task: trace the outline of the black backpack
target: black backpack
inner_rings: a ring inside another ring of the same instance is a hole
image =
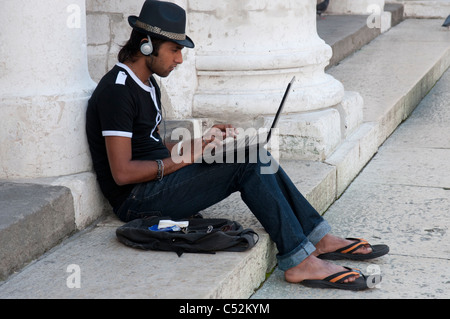
[[[250,228],[244,229],[238,222],[225,219],[201,218],[189,219],[189,224],[187,228],[179,231],[153,231],[148,228],[158,224],[160,220],[172,218],[168,217],[149,217],[151,218],[135,219],[121,226],[116,229],[116,235],[119,241],[124,244],[131,247],[146,250],[175,251],[180,257],[184,252],[195,253],[214,253],[217,251],[244,251],[251,248],[257,243],[259,236]]]

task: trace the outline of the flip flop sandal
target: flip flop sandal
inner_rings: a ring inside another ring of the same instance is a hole
[[[369,288],[366,278],[359,270],[346,267],[343,267],[347,269],[346,271],[339,272],[329,276],[321,280],[304,280],[299,284],[312,288],[331,288],[357,291],[364,290]],[[347,279],[353,277],[359,275],[359,277],[355,281],[351,282],[343,282]],[[378,279],[381,280],[381,278]]]
[[[366,240],[358,238],[346,238],[347,240],[351,240],[356,241],[349,245],[332,252],[318,255],[318,258],[322,259],[331,260],[349,259],[350,260],[366,260],[376,258],[384,255],[389,252],[389,247],[386,245],[380,244],[382,245],[370,245]],[[353,252],[365,245],[368,245],[372,248],[372,252],[367,254],[354,254]]]

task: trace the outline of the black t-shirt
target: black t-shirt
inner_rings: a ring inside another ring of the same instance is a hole
[[[169,151],[165,146],[158,132],[158,125],[161,121],[160,100],[160,90],[155,80],[150,78],[152,86],[147,86],[124,64],[118,63],[102,78],[89,100],[86,115],[86,132],[94,167],[101,190],[114,208],[118,208],[130,193],[134,185],[118,186],[112,176],[107,156],[105,141],[105,136],[121,136],[131,138],[133,160],[151,160],[162,159],[170,156]]]

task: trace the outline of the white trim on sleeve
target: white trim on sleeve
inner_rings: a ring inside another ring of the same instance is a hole
[[[105,130],[106,131],[102,131],[102,136],[106,137],[107,136],[114,136],[125,137],[132,138],[132,135],[134,135],[130,132],[123,131]]]

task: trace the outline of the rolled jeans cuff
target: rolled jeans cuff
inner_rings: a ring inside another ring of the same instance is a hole
[[[300,245],[290,252],[282,256],[278,255],[277,257],[278,263],[278,268],[283,271],[285,271],[298,265],[316,250],[315,246],[331,229],[330,225],[324,219],[307,237]]]

